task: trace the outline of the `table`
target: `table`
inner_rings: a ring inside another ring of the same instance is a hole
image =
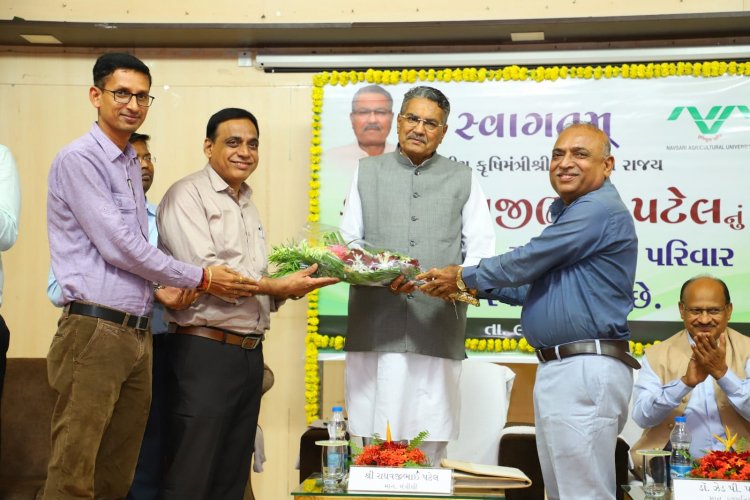
[[[505,496],[502,490],[461,492],[455,493],[451,495],[439,495],[411,494],[405,493],[397,494],[375,493],[370,494],[366,493],[349,493],[345,492],[323,493],[321,477],[319,473],[313,474],[296,488],[291,493],[295,500],[319,500],[340,499],[345,498],[351,500],[362,500],[376,498],[386,498],[391,500],[430,499],[473,500],[504,500]]]

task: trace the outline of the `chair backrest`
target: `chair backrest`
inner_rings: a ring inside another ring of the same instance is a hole
[[[514,467],[521,470],[531,479],[532,483],[530,487],[522,489],[508,489],[505,493],[506,500],[545,500],[545,492],[540,463],[536,446],[534,426],[519,425],[521,426],[510,426],[504,429],[500,442],[498,464],[502,466]]]
[[[17,478],[45,476],[50,452],[50,422],[56,399],[56,392],[49,387],[45,358],[8,358],[0,416],[0,476]]]
[[[513,371],[504,366],[476,360],[465,360],[463,364],[460,384],[461,396],[460,421],[460,432],[458,440],[450,442],[447,449],[448,458],[464,461],[492,465],[497,465],[498,450],[500,435],[506,423],[512,387],[515,376]]]
[[[545,500],[544,485],[535,437],[535,426],[518,426],[516,427],[509,427],[504,430],[501,440],[498,460],[498,464],[521,469],[532,481],[531,487],[517,490],[510,489],[505,492],[507,500]],[[622,437],[618,437],[615,452],[615,466],[617,490],[616,499],[623,500],[623,493],[620,486],[628,483],[629,445]]]

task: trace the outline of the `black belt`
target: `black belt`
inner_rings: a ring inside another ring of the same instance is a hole
[[[602,355],[612,357],[621,361],[633,369],[640,369],[641,365],[634,357],[629,354],[629,342],[624,340],[595,339],[597,340],[583,340],[535,350],[538,360],[542,363],[555,360],[560,360],[574,356],[581,355]]]
[[[237,332],[214,327],[200,326],[181,326],[175,323],[170,323],[168,329],[168,333],[173,334],[182,334],[195,336],[209,339],[223,343],[238,346],[249,351],[261,345],[264,338],[264,334],[257,333],[253,334],[244,334]]]
[[[97,318],[107,321],[139,330],[148,330],[150,321],[150,316],[144,316],[132,315],[126,312],[98,305],[73,301],[67,305],[67,310],[69,314],[73,314]]]

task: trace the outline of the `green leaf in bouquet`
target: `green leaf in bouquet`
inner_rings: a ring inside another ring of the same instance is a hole
[[[321,237],[325,246],[340,245],[347,246],[346,242],[338,231],[330,231],[322,234]]]
[[[315,274],[321,277],[334,277],[341,278],[345,275],[343,262],[325,247],[314,247],[304,240],[296,245],[291,244],[278,246],[273,247],[272,251],[268,257],[269,262],[273,264],[276,269],[271,275],[272,278],[279,278],[293,273],[317,263],[319,267]]]

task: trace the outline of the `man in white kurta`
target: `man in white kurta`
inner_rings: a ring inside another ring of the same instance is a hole
[[[420,294],[414,283],[398,278],[387,288],[351,286],[346,345],[346,400],[351,435],[362,437],[385,434],[387,422],[395,440],[408,440],[425,430],[429,432],[428,442],[421,446],[435,465],[444,457],[448,441],[458,438],[460,401],[459,386],[462,361],[465,357],[464,342],[467,304],[447,302]],[[377,248],[386,248],[418,258],[423,269],[448,263],[469,265],[493,254],[495,247],[494,230],[483,192],[472,169],[437,154],[436,150],[446,132],[449,104],[443,93],[428,87],[417,87],[406,93],[398,120],[399,148],[395,152],[360,160],[340,225],[346,240],[363,240]]]

